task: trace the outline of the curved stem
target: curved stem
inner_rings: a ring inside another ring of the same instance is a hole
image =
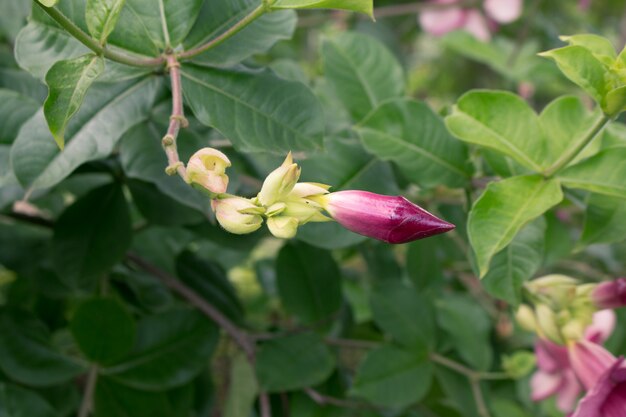
[[[47,7],[43,5],[37,0],[33,0],[35,4],[39,6],[46,13],[76,39],[97,54],[113,61],[131,66],[154,68],[159,67],[165,63],[165,59],[161,57],[155,58],[146,58],[136,57],[113,51],[104,47],[96,40],[82,30],[57,9],[53,7]]]
[[[555,161],[553,165],[546,169],[543,173],[545,177],[550,177],[568,165],[572,160],[576,158],[581,151],[589,144],[593,141],[593,140],[611,120],[609,116],[602,114],[590,129],[585,136],[580,139],[578,143],[577,143],[569,149]]]
[[[162,141],[162,143],[168,159],[168,166],[165,171],[172,176],[175,172],[184,179],[186,178],[186,168],[180,160],[177,148],[177,138],[181,127],[185,127],[187,122],[184,116],[182,87],[181,82],[180,65],[175,56],[171,55],[166,56],[167,67],[170,74],[172,97],[172,111],[167,132]]]
[[[253,10],[241,20],[220,35],[204,44],[195,48],[179,53],[178,58],[182,60],[192,58],[208,50],[216,47],[240,31],[256,19],[264,14],[267,9],[263,3]]]

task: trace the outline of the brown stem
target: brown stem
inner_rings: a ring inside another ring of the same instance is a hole
[[[190,288],[176,278],[156,267],[136,254],[128,253],[126,258],[137,266],[157,278],[170,289],[182,297],[221,327],[237,344],[245,353],[251,362],[254,360],[255,352],[255,346],[248,337],[246,333],[241,330],[216,308],[207,302]]]
[[[187,126],[187,121],[184,116],[183,99],[180,69],[180,64],[174,55],[167,55],[166,58],[167,65],[170,75],[172,95],[172,111],[167,132],[162,141],[162,144],[168,159],[168,164],[166,171],[170,176],[176,173],[184,179],[186,178],[186,170],[184,165],[180,160],[177,148],[177,139],[180,128]]]
[[[347,408],[360,409],[378,409],[378,407],[365,403],[348,400],[325,395],[319,392],[312,388],[305,388],[304,391],[313,401],[322,406],[327,405],[331,405],[339,407]]]
[[[85,388],[83,395],[83,399],[79,410],[78,417],[87,417],[90,415],[93,408],[93,399],[98,373],[98,368],[94,364],[89,370],[87,377]]]
[[[268,394],[264,392],[263,392],[259,394],[259,400],[261,415],[261,417],[270,417],[272,416],[270,399]]]

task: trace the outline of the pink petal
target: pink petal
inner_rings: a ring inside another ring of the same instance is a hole
[[[621,367],[623,363],[623,358],[619,358],[603,373],[596,383],[579,403],[577,408],[572,417],[622,417],[625,415],[619,413],[619,408],[625,399],[625,394],[623,388],[625,375]],[[605,414],[616,410],[619,414]],[[616,387],[619,388],[614,396],[612,394]]]
[[[421,26],[424,31],[436,36],[440,36],[444,34],[460,28],[464,23],[466,16],[466,12],[460,8],[450,7],[451,8],[439,9],[435,9],[435,8],[421,12],[419,16],[419,21]],[[438,0],[432,3],[446,4],[455,3],[457,0]]]
[[[530,382],[531,388],[531,399],[536,402],[541,401],[555,394],[562,385],[564,381],[560,374],[554,374],[541,371],[537,371],[532,377]]]
[[[535,346],[535,352],[539,369],[551,373],[566,369],[570,367],[567,349],[548,340],[542,339],[537,339]]]
[[[486,42],[490,40],[491,36],[487,19],[479,12],[475,10],[467,11],[466,19],[463,27],[466,31],[470,33],[480,40]]]
[[[572,368],[578,378],[587,390],[591,389],[602,376],[616,361],[615,357],[603,347],[597,344],[585,340],[581,340],[573,344],[569,349],[569,356]]]
[[[601,415],[605,417],[622,417],[626,416],[626,383],[622,383],[617,385],[612,391],[609,395],[601,409]]]
[[[563,383],[557,394],[557,407],[564,412],[570,412],[574,409],[577,400],[582,390],[582,387],[572,370],[567,370],[563,372]]]
[[[522,0],[485,0],[484,4],[484,8],[488,16],[500,23],[509,23],[519,18],[522,12]]]
[[[585,339],[595,343],[602,344],[609,338],[615,328],[616,320],[616,316],[613,310],[607,309],[594,313],[592,323],[585,331],[584,335]]]

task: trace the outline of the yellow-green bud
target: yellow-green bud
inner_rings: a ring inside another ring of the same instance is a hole
[[[264,210],[256,206],[249,200],[241,197],[229,197],[229,198],[213,200],[212,207],[216,215],[217,220],[224,229],[235,234],[243,234],[250,233],[261,227],[263,220],[262,216],[256,213]]]
[[[539,334],[558,344],[563,344],[564,342],[557,324],[556,315],[551,308],[544,304],[538,304],[536,307],[536,317],[538,330]]]
[[[298,225],[298,221],[295,217],[279,216],[267,218],[267,225],[269,230],[275,237],[285,239],[293,238],[296,234]]]
[[[516,320],[521,327],[526,330],[532,332],[537,332],[537,324],[534,312],[531,307],[523,303],[518,309],[515,316]]]
[[[290,193],[296,184],[300,175],[300,168],[293,161],[291,153],[289,153],[281,166],[274,170],[267,176],[257,197],[260,204],[265,206],[269,206],[276,202],[281,201]]]
[[[552,274],[530,281],[525,284],[527,290],[536,295],[542,297],[547,297],[551,303],[563,307],[568,306],[576,296],[578,280],[564,275]]]
[[[199,150],[191,157],[187,165],[186,177],[186,181],[194,187],[213,194],[221,194],[226,192],[229,179],[225,172],[226,168],[231,166],[231,163],[227,156],[215,149],[207,147]]]

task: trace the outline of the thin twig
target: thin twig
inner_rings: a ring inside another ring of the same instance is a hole
[[[323,406],[327,405],[331,405],[339,407],[357,409],[373,409],[375,410],[379,408],[370,404],[362,402],[353,401],[345,399],[329,396],[321,393],[312,388],[305,388],[304,390],[307,395],[315,402],[319,405]]]
[[[94,365],[95,366],[90,367],[87,377],[85,388],[81,405],[79,411],[78,417],[87,417],[90,415],[93,408],[93,400],[98,374],[98,367]]]
[[[261,417],[271,417],[272,415],[271,408],[271,404],[269,396],[266,392],[263,392],[259,394],[259,400],[261,415]]]
[[[202,53],[219,45],[240,31],[267,11],[266,5],[263,3],[253,10],[241,20],[224,32],[215,38],[202,45],[192,49],[179,53],[177,58],[184,59],[192,58]]]
[[[137,266],[157,278],[173,291],[182,297],[221,327],[237,344],[245,353],[249,360],[253,361],[255,354],[255,346],[244,332],[240,329],[216,308],[207,302],[190,288],[176,278],[158,268],[139,256],[133,253],[128,253],[126,258]]]
[[[176,173],[184,179],[186,178],[186,170],[184,165],[180,160],[177,148],[177,139],[181,127],[186,127],[188,123],[184,115],[183,98],[180,69],[180,64],[174,55],[166,55],[168,69],[170,74],[172,98],[172,110],[166,135],[162,138],[162,144],[168,159],[168,164],[166,171],[170,176]]]
[[[475,400],[478,412],[481,417],[491,417],[483,396],[481,387],[480,386],[480,380],[476,379],[470,379],[470,383],[472,391],[473,396]]]
[[[165,62],[164,57],[146,58],[129,55],[111,50],[103,46],[96,40],[86,33],[69,19],[55,7],[46,7],[37,0],[33,0],[35,4],[41,8],[47,14],[60,25],[70,34],[79,41],[98,55],[102,56],[113,61],[131,66],[140,67],[147,67],[156,68],[162,66]]]

